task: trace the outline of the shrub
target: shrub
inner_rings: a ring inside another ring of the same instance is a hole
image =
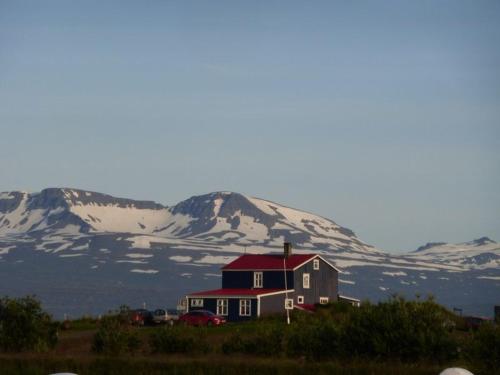
[[[407,301],[400,297],[396,297],[387,302],[382,302],[377,305],[365,304],[353,312],[344,327],[342,338],[342,347],[346,356],[358,355],[372,357],[393,358],[410,361],[422,359],[432,359],[440,361],[451,359],[457,355],[457,345],[450,332],[450,313],[430,299],[423,301]]]
[[[16,352],[30,350],[39,351],[45,351],[54,347],[57,342],[57,323],[53,322],[49,314],[42,310],[40,302],[33,297],[28,296],[23,298],[13,299],[7,297],[0,299],[0,349],[4,351],[12,351]]]
[[[236,330],[223,342],[222,347],[222,352],[225,354],[244,353],[245,351],[245,343],[239,330]]]
[[[467,350],[466,357],[479,369],[486,373],[492,373],[500,368],[500,325],[488,324],[482,324],[476,332],[474,332],[470,343],[466,350]]]
[[[330,320],[320,320],[318,321],[312,321],[306,324],[291,326],[287,332],[286,339],[286,354],[290,357],[304,357],[308,359],[325,359],[330,358],[337,353],[338,349],[340,336],[338,327]]]
[[[283,339],[284,335],[282,322],[270,321],[266,322],[261,322],[252,333],[242,336],[238,330],[233,333],[230,337],[223,342],[222,346],[222,350],[224,354],[241,353],[265,356],[273,356],[277,357],[281,355],[283,351]]]
[[[157,329],[150,334],[150,346],[153,353],[207,353],[210,349],[206,336],[205,329],[182,326],[165,326]]]
[[[117,355],[125,353],[135,353],[140,348],[141,342],[137,334],[133,328],[128,325],[128,321],[122,316],[120,314],[116,315],[110,315],[103,317],[99,323],[99,327],[98,330],[94,336],[92,346],[92,351],[96,353],[100,353],[112,355]]]

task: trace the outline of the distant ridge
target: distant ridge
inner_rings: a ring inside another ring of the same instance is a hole
[[[493,302],[500,293],[500,246],[486,236],[463,244],[429,243],[410,253],[397,255],[387,253],[359,239],[354,232],[330,219],[263,199],[255,198],[234,192],[221,191],[191,197],[172,206],[166,206],[153,201],[118,198],[101,193],[69,188],[47,188],[36,194],[17,191],[0,193],[0,294],[38,294],[45,299],[55,313],[68,313],[69,308],[78,313],[99,313],[124,303],[142,304],[146,297],[162,303],[175,304],[179,296],[189,291],[218,285],[219,269],[244,252],[257,254],[281,251],[283,242],[291,242],[295,253],[319,253],[342,271],[340,278],[341,292],[364,298],[379,299],[396,292],[410,295],[431,293],[452,306],[475,304],[474,295],[480,294],[483,300]]]

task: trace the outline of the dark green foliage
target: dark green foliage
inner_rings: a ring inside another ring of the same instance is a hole
[[[337,303],[318,308],[317,314],[308,314],[294,313],[292,325],[286,326],[282,320],[261,321],[254,332],[244,335],[236,332],[223,343],[222,350],[225,354],[236,353],[275,356],[285,353],[290,358],[303,358],[317,360],[346,359],[356,357],[410,361],[426,360],[443,361],[455,358],[457,354],[457,342],[452,334],[453,318],[450,313],[430,299],[425,301],[407,301],[402,298],[397,297],[375,305],[367,303],[358,308],[341,303]]]
[[[54,347],[57,342],[57,323],[53,322],[50,316],[42,310],[40,302],[32,296],[25,297],[16,299],[7,297],[0,299],[0,350],[13,352],[26,351],[46,351]]]
[[[332,358],[337,354],[340,343],[340,329],[330,320],[312,320],[305,324],[297,325],[293,325],[287,330],[286,339],[286,353],[290,358],[304,357],[308,359],[319,359]]]
[[[281,355],[282,351],[282,343],[284,335],[283,323],[274,323],[272,324],[261,323],[251,334],[242,335],[237,329],[223,344],[222,349],[223,353],[228,354],[237,353],[241,353],[265,356],[270,356],[277,357]]]
[[[13,359],[0,358],[1,375],[45,375],[56,372],[69,371],[82,375],[158,375],[162,374],[189,375],[193,374],[222,375],[255,375],[279,375],[320,374],[351,375],[436,375],[441,371],[442,367],[421,364],[381,363],[362,361],[351,363],[292,361],[284,359],[276,360],[264,360],[243,358],[237,359],[228,357],[222,358],[215,358],[211,356],[203,358],[185,358],[166,360],[151,360],[140,358],[101,358],[89,360],[58,358],[49,359],[45,358]]]
[[[236,330],[223,342],[222,347],[222,352],[225,354],[244,353],[245,351],[245,341],[244,341],[240,331]]]
[[[394,358],[409,361],[424,359],[431,359],[440,361],[454,358],[457,354],[457,346],[451,334],[451,313],[431,300],[422,301],[407,301],[402,298],[396,297],[387,302],[383,302],[376,305],[365,303],[358,309],[354,310],[343,328],[342,348],[345,350],[344,355],[356,355],[380,358]]]
[[[473,363],[486,374],[488,373],[492,373],[496,370],[500,369],[500,325],[497,324],[483,323],[476,332],[474,332],[466,354],[469,360]]]
[[[206,353],[211,350],[206,337],[206,331],[201,328],[197,328],[182,326],[165,326],[155,330],[150,337],[150,346],[153,353]]]
[[[92,352],[113,355],[117,355],[125,353],[136,353],[142,344],[138,337],[136,332],[128,323],[128,318],[124,315],[118,314],[116,315],[109,315],[104,317],[100,320],[98,330],[94,336],[92,346]]]

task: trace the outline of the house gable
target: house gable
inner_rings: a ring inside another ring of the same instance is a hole
[[[338,293],[338,270],[328,262],[319,256],[315,258],[320,260],[319,265],[319,269],[314,269],[314,264],[313,259],[297,267],[294,271],[294,284],[295,296],[303,296],[302,304],[312,304],[319,303],[321,298],[327,298],[331,302],[336,301]],[[304,280],[308,278],[308,287]],[[295,303],[299,303],[296,297],[295,299]],[[304,275],[308,275],[308,277],[304,277]]]

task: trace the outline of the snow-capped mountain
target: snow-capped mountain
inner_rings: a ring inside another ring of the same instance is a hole
[[[305,250],[310,249],[344,253],[348,252],[374,255],[383,254],[371,246],[359,240],[351,230],[341,227],[331,220],[264,200],[247,197],[237,193],[219,192],[190,198],[172,207],[168,207],[149,201],[137,201],[111,197],[103,194],[73,189],[58,189],[50,188],[34,194],[20,192],[0,193],[0,235],[3,241],[12,241],[13,245],[22,238],[24,242],[33,240],[36,249],[55,253],[65,250],[74,250],[73,241],[81,242],[86,238],[88,243],[98,235],[121,234],[121,239],[126,239],[136,248],[151,248],[152,244],[161,245],[211,247],[237,253],[244,251],[265,252],[282,246],[283,241],[293,242],[298,248]]]
[[[378,299],[398,291],[411,295],[433,292],[446,304],[478,306],[468,294],[479,290],[487,304],[498,296],[500,275],[499,268],[500,247],[495,242],[485,238],[461,245],[429,244],[412,253],[397,256],[386,253],[362,241],[351,231],[326,218],[265,200],[229,192],[219,192],[193,197],[169,207],[150,201],[140,201],[118,198],[103,194],[75,189],[49,188],[38,193],[14,192],[0,193],[0,294],[15,294],[38,293],[55,314],[99,313],[124,303],[138,304],[148,300],[158,304],[175,304],[178,297],[191,290],[219,285],[219,268],[243,252],[260,253],[281,251],[283,241],[293,242],[295,252],[318,252],[344,271],[340,278],[342,292],[363,298]]]
[[[417,259],[425,261],[456,266],[465,269],[496,269],[500,268],[500,245],[487,237],[483,237],[469,242],[457,244],[451,244],[443,242],[435,243],[429,243],[419,248],[409,255],[409,258]]]

